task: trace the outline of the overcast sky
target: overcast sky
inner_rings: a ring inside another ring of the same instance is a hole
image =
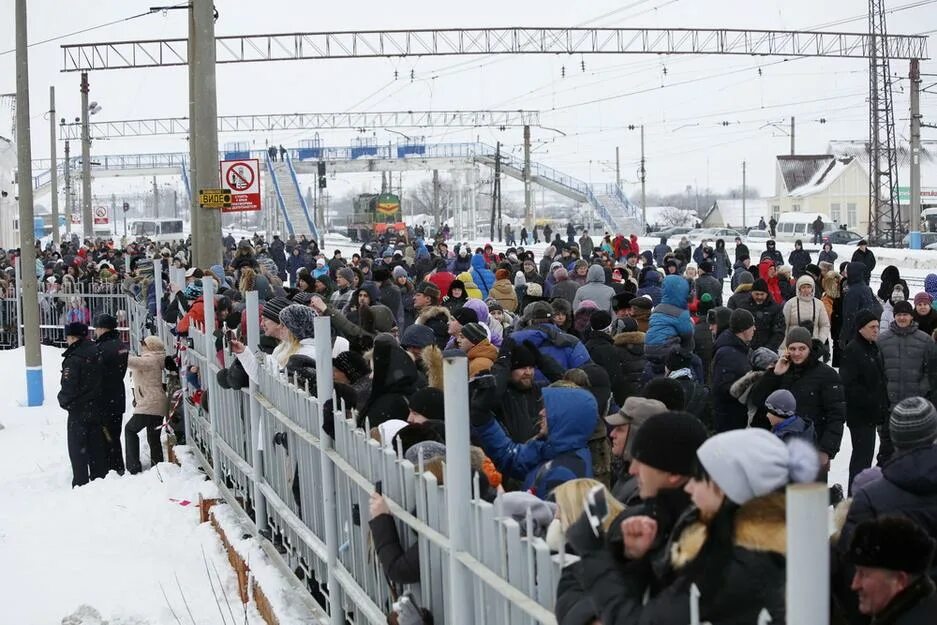
[[[721,57],[605,56],[458,57],[280,62],[226,65],[218,68],[218,114],[509,108],[541,109],[543,125],[564,131],[566,138],[546,129],[533,130],[535,160],[595,183],[614,180],[615,145],[620,146],[626,193],[634,190],[639,149],[637,132],[626,130],[629,124],[646,124],[648,191],[680,192],[689,184],[720,190],[741,184],[741,162],[748,161],[748,181],[768,196],[774,192],[774,155],[789,152],[789,137],[769,123],[786,124],[791,114],[797,117],[797,152],[824,153],[829,140],[867,138],[867,64],[864,60]],[[767,0],[582,0],[432,2],[423,0],[331,2],[218,0],[217,35],[356,29],[501,26],[652,26],[656,27],[815,28],[866,13],[867,1]],[[62,43],[184,37],[187,31],[185,10],[131,20],[29,49],[34,158],[48,157],[48,86],[56,85],[59,117],[75,118],[79,110],[78,73],[62,73]],[[101,120],[188,115],[186,68],[99,71],[91,74],[91,97],[102,105]],[[29,0],[30,41],[37,41],[134,15],[157,3],[152,0]],[[906,34],[937,30],[937,1],[892,0],[888,6],[922,5],[888,15],[889,32]],[[0,93],[15,91],[14,54],[14,0],[0,0]],[[162,137],[96,141],[95,154],[187,150],[184,139]],[[403,130],[426,135],[428,141],[501,141],[519,150],[521,130]],[[908,99],[900,86],[894,93],[899,136],[907,137]],[[335,130],[322,135],[329,145],[348,145],[357,133]],[[937,121],[937,93],[922,96],[924,120]],[[286,132],[269,138],[292,146],[314,133]],[[865,17],[825,29],[858,32],[867,29]],[[249,139],[261,148],[267,136],[238,137],[222,133],[218,143]],[[907,76],[907,62],[894,62],[893,72]],[[380,142],[397,141],[398,136],[378,131]],[[937,74],[935,63],[923,62],[922,72]],[[0,134],[9,135],[9,119],[0,119]],[[925,129],[924,137],[937,138],[937,131]],[[932,75],[923,84],[937,83]]]

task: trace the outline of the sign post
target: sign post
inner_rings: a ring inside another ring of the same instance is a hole
[[[239,160],[226,160],[220,161],[220,173],[222,184],[229,188],[231,197],[229,206],[221,207],[223,213],[251,211],[261,211],[261,195],[259,169],[259,159],[241,159]]]
[[[108,209],[103,206],[99,206],[94,209],[93,221],[94,225],[107,225],[109,222],[108,213]]]

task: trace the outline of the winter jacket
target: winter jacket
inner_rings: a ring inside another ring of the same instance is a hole
[[[625,397],[639,394],[641,387],[641,379],[646,365],[645,350],[645,343],[646,333],[638,331],[632,332],[619,332],[613,339],[613,343],[620,355],[623,375],[622,379]]]
[[[683,369],[670,373],[669,377],[676,380],[683,389],[685,400],[685,411],[693,415],[711,431],[713,425],[712,400],[710,391],[708,387],[694,379],[690,369]]]
[[[783,256],[780,251],[777,250],[775,245],[772,244],[767,246],[760,256],[759,263],[763,262],[765,260],[771,260],[774,266],[780,266],[784,264]],[[764,273],[759,274],[764,278],[767,275]]]
[[[752,284],[746,284],[742,283],[733,289],[733,294],[726,303],[726,307],[733,311],[744,304],[751,301],[751,290]]]
[[[517,311],[518,305],[518,298],[512,282],[506,278],[501,280],[496,280],[489,293],[489,299],[493,299],[499,303],[505,311],[513,313]]]
[[[374,342],[373,355],[373,368],[374,374],[370,396],[358,415],[358,426],[363,427],[367,420],[371,428],[392,419],[407,420],[409,413],[408,397],[413,394],[418,375],[416,366],[410,356],[392,340],[378,340]]]
[[[481,300],[485,300],[480,289],[474,281],[475,279],[474,274],[467,271],[457,275],[457,279],[462,281],[464,285],[464,295],[468,298],[472,298]],[[493,284],[493,278],[489,284]]]
[[[653,255],[656,265],[663,266],[666,255],[672,252],[671,248],[667,243],[667,237],[660,237],[660,243],[653,248]]]
[[[575,337],[561,331],[553,324],[541,324],[515,331],[511,336],[516,343],[522,343],[529,341],[544,354],[556,361],[564,369],[577,368],[590,361],[589,354],[584,345]],[[541,370],[537,369],[535,377],[538,384],[547,384],[547,378]]]
[[[713,418],[716,430],[718,432],[745,428],[748,424],[748,417],[745,405],[732,396],[730,391],[732,384],[741,378],[752,369],[749,360],[749,346],[727,328],[715,340],[712,368]]]
[[[585,346],[590,355],[592,361],[608,373],[611,391],[615,401],[619,406],[623,405],[624,401],[632,387],[630,381],[626,380],[625,371],[629,364],[626,360],[625,351],[617,348],[611,336],[604,332],[598,331],[593,331],[585,342]]]
[[[933,393],[937,388],[937,345],[932,338],[917,329],[917,324],[913,322],[906,328],[900,328],[894,320],[885,331],[879,335],[878,346],[882,354],[889,401],[889,409],[905,398],[913,396],[933,397]]]
[[[710,293],[715,307],[719,307],[723,305],[723,298],[722,294],[723,288],[721,280],[717,279],[714,274],[709,274],[703,273],[695,280],[695,285],[697,297],[702,298],[703,294]]]
[[[726,251],[724,242],[721,239],[716,241],[716,246],[713,259],[713,276],[720,281],[730,276],[732,272],[732,264]]]
[[[646,272],[640,287],[634,296],[639,297],[646,295],[651,298],[653,307],[661,303],[662,291],[660,287],[662,278],[658,271],[651,269]]]
[[[830,319],[825,307],[821,301],[815,297],[813,292],[814,282],[811,277],[805,275],[797,279],[797,295],[786,302],[783,307],[782,312],[785,324],[785,335],[791,328],[803,325],[806,322],[810,322],[812,329],[812,336],[825,345],[830,338]],[[800,295],[800,287],[808,284],[811,288],[811,295],[807,297]]]
[[[480,299],[486,299],[490,290],[494,285],[495,281],[495,277],[492,271],[488,267],[483,255],[475,253],[471,260],[471,272],[472,280],[481,293]]]
[[[379,291],[379,299],[380,303],[389,308],[393,315],[396,322],[395,325],[403,329],[404,319],[402,301],[400,290],[398,286],[394,284],[391,279],[387,279],[380,284]]]
[[[780,291],[779,280],[776,274],[774,277],[769,277],[769,271],[771,267],[775,266],[773,260],[769,257],[765,258],[764,253],[762,260],[758,267],[759,276],[766,281],[769,294],[774,301],[779,304],[784,304],[784,300]]]
[[[806,266],[812,262],[810,253],[802,248],[798,249],[796,248],[789,254],[788,263],[792,268],[792,274],[795,279],[799,278],[806,273]]]
[[[571,304],[575,301],[577,292],[581,288],[578,283],[567,278],[565,278],[555,282],[551,290],[551,298],[555,299],[560,298],[565,300]]]
[[[761,304],[757,304],[753,299],[739,307],[748,311],[754,316],[756,332],[749,346],[753,349],[760,347],[767,347],[777,352],[785,337],[785,325],[782,307],[773,301],[770,296]]]
[[[498,356],[498,350],[493,346],[489,340],[485,339],[475,345],[467,352],[469,377],[472,378],[482,373],[490,370],[495,360]]]
[[[473,436],[477,438],[486,454],[506,477],[513,477],[523,482],[522,488],[545,499],[555,487],[571,479],[592,477],[592,459],[587,445],[597,423],[597,403],[592,394],[582,389],[566,388],[544,388],[542,393],[548,431],[546,437],[521,444],[511,441],[497,422],[491,419],[484,425],[472,428]]]
[[[615,291],[610,287],[605,285],[605,273],[602,267],[598,265],[590,266],[587,274],[586,283],[578,288],[574,298],[572,304],[574,310],[578,308],[580,303],[585,300],[590,300],[594,302],[598,310],[604,310],[612,314],[611,303],[611,298],[615,295]]]
[[[166,354],[164,350],[154,351],[146,349],[139,356],[129,355],[126,367],[132,372],[134,413],[159,416],[166,416],[169,406],[168,396],[163,386],[162,373]]]
[[[102,375],[101,355],[97,347],[90,339],[82,338],[64,349],[59,393],[57,397],[60,407],[86,423],[101,423],[101,417],[96,405],[99,398]]]
[[[693,352],[700,359],[704,374],[704,382],[708,385],[711,381],[712,361],[713,357],[714,339],[713,333],[705,319],[699,319],[694,327],[694,345]]]
[[[822,250],[819,254],[818,259],[818,263],[824,262],[828,262],[834,265],[838,257],[837,253],[831,249],[830,251]]]
[[[858,330],[855,326],[855,319],[858,312],[863,309],[871,311],[879,319],[882,314],[882,306],[864,279],[864,265],[854,262],[847,265],[846,288],[842,298],[842,307],[841,311],[842,323],[838,339],[841,348],[845,348],[848,342],[852,340]]]
[[[843,384],[846,401],[847,424],[861,424],[880,425],[887,419],[889,408],[884,360],[878,343],[868,341],[857,332],[851,342],[846,346],[840,365],[839,373]]]
[[[919,329],[929,336],[932,336],[935,329],[937,329],[937,312],[932,308],[930,308],[927,315],[922,316],[918,314],[916,310],[913,314],[914,320],[918,325]]]
[[[739,286],[742,273],[747,272],[751,274],[753,278],[757,278],[758,268],[756,265],[749,265],[749,267],[745,267],[743,263],[739,261],[734,264],[732,276],[730,282],[730,287],[734,293]]]
[[[794,415],[777,424],[771,428],[771,432],[777,436],[783,441],[795,438],[804,440],[815,446],[816,438],[815,429],[812,422],[807,421],[798,416]]]
[[[870,280],[871,274],[876,265],[876,260],[872,250],[867,248],[864,252],[857,247],[851,259],[852,262],[859,262],[865,264],[865,270],[863,279],[867,285]]]
[[[127,368],[129,348],[120,338],[117,330],[109,330],[100,336],[95,342],[100,353],[101,361],[101,376],[99,409],[109,414],[122,414],[126,406],[126,396],[124,380]]]
[[[816,431],[818,449],[833,458],[839,450],[842,437],[846,413],[846,406],[843,385],[839,375],[835,370],[819,361],[818,355],[819,345],[815,340],[807,360],[801,365],[791,364],[786,372],[780,376],[776,375],[773,369],[767,370],[752,390],[752,401],[757,405],[763,405],[765,400],[774,390],[787,389],[795,396],[798,415],[812,422]]]
[[[386,578],[393,584],[415,584],[420,582],[419,543],[415,539],[409,547],[404,548],[400,541],[394,517],[389,514],[381,514],[370,520],[369,524],[376,552]]]

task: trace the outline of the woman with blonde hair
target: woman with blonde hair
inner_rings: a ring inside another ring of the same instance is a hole
[[[124,427],[125,443],[125,467],[132,475],[141,472],[142,468],[140,456],[139,431],[145,429],[152,467],[164,460],[160,438],[160,430],[169,407],[168,397],[163,387],[162,373],[166,352],[162,340],[156,336],[148,336],[142,340],[140,356],[129,355],[127,366],[131,373],[133,384],[133,398],[134,414]]]

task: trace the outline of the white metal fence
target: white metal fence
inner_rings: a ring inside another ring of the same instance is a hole
[[[330,342],[317,342],[317,396],[312,396],[267,363],[244,391],[225,389],[218,384],[219,357],[229,363],[233,357],[227,350],[216,352],[214,335],[192,328],[188,341],[177,341],[167,323],[150,321],[142,304],[131,305],[130,325],[135,345],[150,330],[156,330],[172,353],[181,348],[183,367],[197,365],[201,384],[208,394],[207,410],[185,401],[186,439],[231,505],[242,513],[284,571],[294,572],[315,600],[330,613],[330,622],[385,624],[392,593],[372,546],[368,524],[368,500],[380,480],[404,545],[419,541],[421,583],[411,590],[440,623],[463,624],[556,623],[552,611],[559,570],[543,540],[523,538],[520,524],[499,514],[500,501],[490,504],[480,499],[472,482],[469,455],[468,394],[465,359],[446,360],[446,441],[445,485],[370,438],[336,402],[334,440],[322,431],[323,405],[333,394]],[[248,347],[259,344],[259,308],[256,293],[247,294]],[[330,337],[329,318],[316,318],[316,337]],[[212,307],[207,306],[205,328],[215,328]]]

